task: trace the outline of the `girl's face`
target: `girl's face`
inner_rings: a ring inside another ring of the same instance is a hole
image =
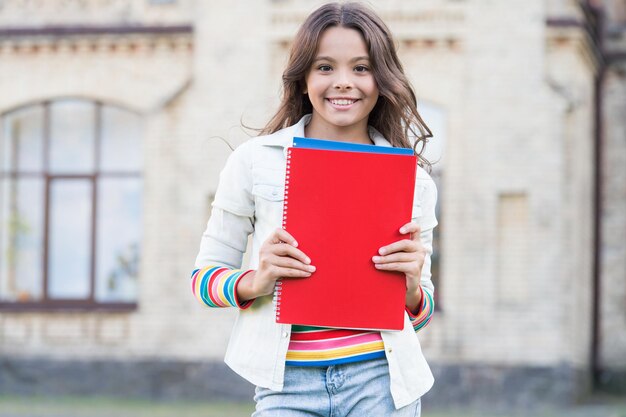
[[[355,142],[370,143],[367,131],[368,116],[376,104],[379,94],[378,87],[372,72],[367,47],[360,32],[354,29],[336,26],[327,29],[321,34],[315,59],[305,78],[306,90],[313,107],[312,118],[307,128],[307,136],[325,139],[331,139]]]

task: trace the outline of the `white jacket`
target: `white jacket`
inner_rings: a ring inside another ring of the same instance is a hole
[[[233,268],[241,268],[242,258],[247,246],[248,236],[252,234],[252,246],[249,269],[257,269],[259,248],[273,230],[282,226],[282,212],[286,150],[292,143],[293,137],[304,137],[304,128],[311,118],[308,114],[296,124],[272,134],[251,139],[240,146],[231,154],[221,174],[210,219],[203,235],[195,267],[200,268],[215,263]],[[248,309],[239,311],[226,353],[225,361],[234,371],[253,384],[278,391],[282,390],[286,356],[290,339],[291,325],[276,324],[271,295],[257,299]],[[395,332],[381,331],[389,367],[392,395],[397,409],[414,402],[433,386],[434,378],[422,353],[419,340],[406,313],[404,330]],[[435,209],[437,193],[433,180],[421,167],[417,168],[412,220],[421,226],[421,241],[428,253],[422,270],[421,287],[432,295],[434,291],[430,270],[433,229],[437,224]],[[370,128],[369,134],[376,146],[391,146],[376,129]]]

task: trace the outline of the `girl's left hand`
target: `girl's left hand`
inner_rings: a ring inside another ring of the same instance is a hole
[[[406,302],[407,307],[412,311],[417,311],[422,302],[420,288],[421,272],[427,253],[420,240],[420,236],[421,228],[415,223],[411,222],[404,225],[400,228],[400,233],[410,233],[410,238],[401,240],[380,248],[378,252],[381,256],[374,256],[372,259],[377,269],[382,270],[404,272],[406,279],[406,285],[407,289]]]

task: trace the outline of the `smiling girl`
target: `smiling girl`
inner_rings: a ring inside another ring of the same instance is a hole
[[[399,226],[400,232],[411,237],[382,247],[372,261],[378,269],[404,273],[406,280],[406,309],[404,330],[398,332],[316,328],[275,323],[272,296],[277,279],[307,278],[315,274],[314,261],[298,248],[297,238],[281,228],[286,148],[292,145],[293,137],[306,137],[386,146],[411,147],[412,139],[417,147],[431,135],[416,109],[415,95],[403,71],[389,29],[373,11],[357,3],[323,5],[306,19],[295,38],[283,79],[283,98],[279,109],[258,137],[246,142],[234,151],[221,174],[211,216],[203,236],[192,279],[192,290],[201,304],[213,307],[236,307],[240,312],[226,353],[226,363],[236,372],[256,386],[256,416],[419,416],[420,398],[433,385],[433,377],[421,351],[417,332],[429,322],[434,307],[430,263],[437,193],[433,181],[424,169],[429,164],[419,155],[412,221]],[[250,270],[240,269],[249,234],[252,238]]]

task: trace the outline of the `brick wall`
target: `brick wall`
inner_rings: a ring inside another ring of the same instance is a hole
[[[446,367],[486,367],[491,382],[500,369],[541,369],[542,379],[557,379],[564,373],[579,376],[566,390],[569,394],[585,389],[585,376],[588,371],[591,321],[593,82],[596,64],[581,27],[546,27],[546,16],[581,18],[577,6],[572,1],[528,1],[490,2],[441,0],[433,2],[372,2],[393,29],[405,67],[420,100],[433,103],[445,113],[446,145],[440,200],[442,225],[441,283],[437,290],[443,307],[420,337],[428,358],[439,367],[442,381],[448,381]],[[0,354],[10,357],[40,357],[58,360],[141,360],[165,358],[177,361],[221,361],[236,311],[208,311],[197,305],[190,295],[188,281],[220,172],[230,150],[224,141],[236,146],[249,137],[239,122],[261,128],[275,107],[286,50],[298,24],[316,5],[308,1],[263,2],[221,2],[214,0],[177,5],[185,9],[162,22],[191,23],[194,35],[116,39],[119,44],[135,43],[141,47],[110,49],[107,36],[80,40],[74,48],[71,42],[48,39],[37,49],[22,39],[0,40],[0,113],[31,100],[72,95],[114,101],[144,114],[144,243],[137,312],[125,313],[0,313]],[[613,332],[624,334],[623,240],[617,231],[623,222],[622,173],[624,73],[616,70],[607,77],[606,115],[608,127],[607,160],[607,192],[603,293],[603,364],[626,367],[622,339],[614,343]],[[17,13],[8,8],[0,12],[0,22],[15,22],[5,14]],[[148,23],[160,23],[152,11]],[[107,25],[117,21],[107,14]]]

